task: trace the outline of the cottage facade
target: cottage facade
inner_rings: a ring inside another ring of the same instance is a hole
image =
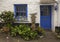
[[[55,31],[55,28],[56,26],[60,26],[60,11],[59,13],[60,9],[60,2],[59,4],[60,1],[52,0],[0,0],[0,12],[4,11],[7,10],[5,11],[10,11],[14,12],[14,17],[17,18],[15,19],[19,21],[19,19],[20,21],[22,17],[23,19],[26,23],[31,23],[31,14],[37,13],[36,14],[36,23],[38,23],[40,27],[44,28],[45,29],[51,29],[49,30]]]

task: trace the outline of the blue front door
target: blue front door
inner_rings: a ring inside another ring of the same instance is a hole
[[[42,28],[47,29],[51,29],[51,5],[41,5],[40,8],[40,24]]]

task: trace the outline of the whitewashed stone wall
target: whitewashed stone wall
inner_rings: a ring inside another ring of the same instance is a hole
[[[3,0],[1,1],[0,2],[0,12],[5,11],[5,10],[9,11],[9,10],[14,12],[14,4],[27,4],[28,6],[28,21],[31,22],[30,19],[31,19],[30,16],[31,18],[30,14],[34,13],[38,13],[36,15],[37,19],[36,17],[36,23],[39,23],[40,21],[40,13],[39,9],[40,11],[39,7],[40,5],[39,4],[40,0]]]

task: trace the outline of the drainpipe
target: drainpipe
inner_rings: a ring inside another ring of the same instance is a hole
[[[60,12],[60,7],[59,0],[56,0],[57,8],[57,26],[59,27],[60,22],[59,19],[60,15],[58,14],[60,14],[59,10]]]
[[[60,18],[60,11],[59,13],[60,9],[60,2],[59,4],[60,0],[55,0],[57,11],[56,10],[57,14],[57,27],[56,25],[55,30],[59,28],[60,28],[60,20],[59,22]]]
[[[54,5],[57,15],[57,27],[58,25],[58,21],[59,23],[58,19],[59,9],[59,5],[58,0],[55,0],[55,4]]]
[[[60,1],[58,1],[58,25],[60,28],[60,2],[59,4]]]

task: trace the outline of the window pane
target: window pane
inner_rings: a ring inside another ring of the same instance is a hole
[[[20,16],[23,16],[23,13],[21,11]]]
[[[19,11],[19,6],[16,6],[16,11]]]
[[[41,9],[41,15],[44,16],[50,15],[49,12],[50,14],[49,9],[49,7],[47,6],[43,6],[39,9]]]
[[[20,14],[22,15],[19,16],[26,16],[26,13],[21,12]]]
[[[28,7],[21,5],[17,5],[16,7],[16,11],[26,11],[26,8]]]
[[[16,16],[19,16],[19,12],[16,12]]]

